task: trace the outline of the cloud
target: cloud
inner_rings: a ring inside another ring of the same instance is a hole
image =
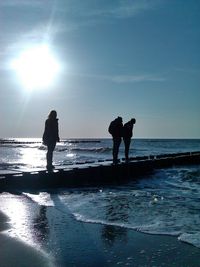
[[[181,68],[177,68],[173,69],[177,72],[180,72],[194,74],[198,74],[199,76],[200,72],[200,69],[188,68],[183,68],[179,67]]]
[[[113,20],[123,19],[133,17],[141,13],[158,7],[163,0],[109,0],[111,1],[100,0],[96,1],[92,0],[25,0],[0,0],[0,7],[4,10],[5,8],[4,14],[9,14],[4,19],[5,23],[4,24],[6,28],[10,29],[15,28],[15,24],[19,25],[18,29],[20,29],[26,32],[32,26],[41,22],[43,23],[49,19],[48,16],[52,19],[53,23],[59,26],[62,32],[73,32],[86,27],[96,26],[98,24],[103,24],[108,23]],[[18,19],[13,26],[13,13]],[[26,23],[24,23],[24,16],[26,19]]]
[[[118,19],[134,17],[134,16],[138,15],[138,14],[146,11],[155,9],[161,2],[160,0],[119,0],[121,1],[117,1],[111,6],[106,6],[103,8],[95,11],[91,11],[90,15],[103,16],[108,17],[112,17]]]
[[[154,74],[150,74],[124,75],[102,75],[84,74],[71,74],[72,76],[77,77],[97,79],[101,80],[105,80],[116,83],[120,84],[121,83],[131,83],[148,82],[163,82],[167,79],[163,77],[164,76]]]
[[[1,0],[0,2],[0,6],[9,7],[24,6],[37,7],[42,5],[42,4],[41,0],[27,1],[29,0]]]
[[[161,6],[161,4],[166,0],[113,0],[107,1],[101,0],[97,1],[91,0],[63,0],[57,1],[56,10],[57,14],[60,14],[60,19],[66,23],[66,21],[71,25],[70,29],[78,29],[84,27],[90,26],[94,26],[97,24],[104,24],[112,20],[116,20],[129,18],[137,16],[141,13],[153,10]],[[74,27],[71,26],[74,25]]]
[[[164,78],[160,76],[149,74],[144,74],[140,75],[119,75],[111,77],[110,76],[110,80],[116,83],[129,83],[144,82],[148,81],[155,82],[160,82],[165,81],[165,78]]]

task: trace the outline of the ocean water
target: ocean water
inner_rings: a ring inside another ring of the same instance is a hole
[[[46,165],[46,146],[44,146],[39,138],[18,138],[16,139],[0,139],[0,170],[11,169],[19,169],[28,168],[32,169],[37,168],[44,168]],[[99,160],[112,159],[112,139],[70,139],[63,139],[59,144],[58,142],[54,154],[54,166],[64,166],[70,164],[74,164],[87,161],[95,161]],[[132,141],[130,149],[130,157],[135,156],[144,156],[183,152],[194,151],[200,151],[200,140],[159,139],[136,139]],[[124,146],[122,141],[119,152],[119,158],[124,158]]]
[[[129,182],[119,186],[112,186],[101,188],[93,188],[75,189],[71,190],[63,189],[53,192],[59,200],[59,209],[64,213],[69,210],[76,220],[88,223],[97,224],[118,226],[124,228],[133,229],[144,233],[175,236],[181,241],[186,242],[200,248],[200,163],[199,165],[185,166],[155,170],[155,172],[136,181]],[[0,139],[0,170],[17,170],[40,168],[46,165],[45,159],[46,149],[42,144],[40,139]],[[90,140],[66,140],[61,141],[57,146],[54,155],[54,161],[56,166],[62,166],[87,161],[96,161],[100,159],[111,159],[112,151],[112,140],[108,139]],[[164,140],[136,139],[132,141],[130,152],[130,156],[156,155],[160,154],[181,152],[200,151],[200,140]],[[23,193],[42,207],[55,205],[51,198],[50,192],[41,192],[37,194],[30,193]],[[124,157],[124,148],[122,143],[120,149],[119,158]]]

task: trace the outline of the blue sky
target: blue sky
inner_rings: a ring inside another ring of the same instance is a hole
[[[199,51],[200,43],[200,1],[195,0],[49,0],[0,0],[0,23],[1,27],[0,38],[0,120],[1,126],[0,137],[41,137],[44,129],[44,122],[50,110],[55,109],[58,113],[61,137],[109,137],[107,129],[111,120],[120,115],[125,123],[134,116],[137,120],[134,131],[134,136],[138,138],[200,138],[200,55]],[[60,66],[60,70],[57,74],[54,81],[45,88],[37,88],[33,90],[28,90],[11,67],[10,62],[30,47],[36,47],[46,43]]]

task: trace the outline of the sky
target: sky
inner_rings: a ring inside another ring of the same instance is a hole
[[[200,107],[199,103],[200,95],[200,0],[195,0],[33,0],[0,0],[0,118],[0,138],[11,137],[41,137],[44,129],[44,124],[50,110],[56,110],[58,114],[60,138],[93,138],[109,137],[108,128],[110,122],[118,116],[122,117],[124,123],[134,117],[136,121],[134,132],[134,138],[200,138]]]

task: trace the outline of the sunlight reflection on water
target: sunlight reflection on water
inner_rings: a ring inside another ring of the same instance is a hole
[[[44,165],[46,162],[46,151],[41,150],[32,148],[28,148],[24,149],[21,149],[20,152],[21,157],[19,161],[23,164],[31,167],[35,167],[44,166]]]
[[[21,197],[19,196],[15,196],[8,194],[5,194],[1,195],[1,208],[4,213],[10,218],[10,223],[12,227],[12,228],[8,230],[9,235],[16,238],[19,238],[28,243],[31,245],[34,243],[30,231],[31,226],[30,223],[31,212],[29,206],[25,203],[23,201]]]

